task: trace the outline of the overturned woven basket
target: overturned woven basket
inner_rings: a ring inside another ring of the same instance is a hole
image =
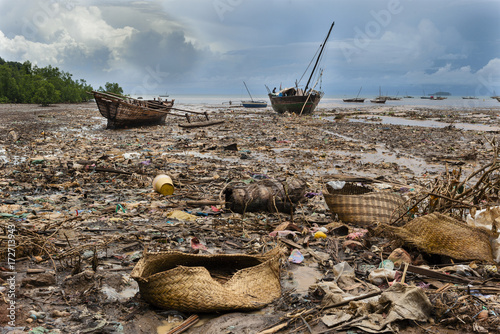
[[[389,223],[394,219],[398,217],[402,208],[404,202],[402,198],[399,194],[390,192],[374,192],[349,195],[338,193],[332,194],[325,192],[324,197],[328,207],[332,213],[337,215],[342,222],[363,226],[376,222]]]
[[[470,260],[493,261],[492,248],[490,242],[490,238],[495,236],[493,232],[485,229],[470,226],[451,217],[438,213],[433,213],[412,220],[402,227],[384,226],[379,227],[382,231],[387,232],[409,244],[418,248],[426,253],[443,255],[460,260]]]
[[[132,271],[131,275],[138,283],[141,296],[148,302],[160,308],[167,309],[173,309],[186,312],[212,312],[234,310],[252,310],[261,308],[280,297],[281,291],[279,268],[279,258],[282,252],[277,248],[261,256],[239,254],[200,255],[188,254],[176,251],[168,251],[145,254]]]

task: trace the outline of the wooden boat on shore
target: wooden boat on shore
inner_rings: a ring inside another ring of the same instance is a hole
[[[327,42],[335,22],[333,22],[324,41],[321,46],[314,66],[312,70],[307,83],[304,89],[299,88],[296,83],[296,87],[286,88],[281,90],[277,93],[271,92],[269,88],[266,86],[273,110],[280,114],[287,112],[299,115],[305,115],[312,114],[320,101],[324,94],[320,89],[318,90],[314,89],[322,76],[322,71],[320,71],[318,79],[312,88],[308,88],[316,71],[317,66],[320,60],[325,46]]]
[[[174,100],[164,101],[160,99],[156,100],[141,100],[123,96],[107,92],[92,91],[95,100],[101,115],[107,119],[107,128],[111,129],[129,126],[135,126],[153,124],[164,124],[167,115],[174,104]]]
[[[170,115],[185,118],[188,123],[178,125],[182,127],[201,127],[224,123],[223,120],[210,121],[207,112],[180,109],[173,107],[174,100],[164,101],[160,98],[157,100],[141,100],[107,92],[92,91],[88,94],[93,94],[97,105],[101,115],[107,119],[107,129],[112,129],[126,127],[132,127],[144,125],[160,125],[165,123],[166,116]],[[201,117],[203,121],[192,122],[197,118]],[[195,119],[191,118],[194,114]]]

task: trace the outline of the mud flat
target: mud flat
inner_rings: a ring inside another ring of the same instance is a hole
[[[380,258],[373,247],[386,247],[385,255],[393,249],[387,240],[366,235],[357,247],[345,242],[347,234],[337,234],[336,218],[329,210],[322,195],[328,182],[337,179],[339,175],[374,179],[409,189],[428,188],[440,174],[454,169],[471,172],[492,161],[491,143],[498,138],[500,107],[484,108],[445,109],[401,106],[320,109],[312,116],[277,115],[270,108],[255,110],[208,105],[191,106],[226,122],[211,127],[186,129],[178,126],[179,118],[168,117],[165,125],[115,130],[108,130],[94,103],[72,105],[56,105],[45,108],[32,105],[0,105],[0,201],[2,253],[0,275],[3,284],[15,272],[16,306],[15,327],[19,330],[38,327],[57,333],[166,333],[190,314],[153,308],[140,297],[137,284],[129,275],[146,247],[150,250],[173,249],[185,252],[259,254],[280,244],[289,251],[297,244],[314,251],[300,265],[282,261],[282,297],[257,312],[200,315],[201,320],[185,333],[254,333],[275,326],[288,314],[317,307],[322,299],[309,288],[316,280],[332,281],[332,267],[343,260],[357,268],[358,282],[367,282],[367,274],[360,269],[370,265],[379,266]],[[301,204],[293,215],[264,212],[237,214],[225,210],[223,192],[231,182],[298,177],[307,181],[308,199]],[[440,324],[443,316],[423,325],[430,330],[460,331],[477,325],[472,304],[466,304],[469,318]],[[158,174],[171,175],[176,189],[172,196],[163,196],[152,189],[151,180]],[[298,315],[296,321],[278,334],[297,329],[296,333],[308,333],[308,325],[318,332],[329,329],[317,318],[307,317],[307,327]],[[7,253],[8,225],[16,228],[16,258],[13,270],[9,270]],[[269,234],[287,221],[297,236],[280,239]],[[402,330],[418,332],[418,326],[409,321],[398,324]],[[497,327],[496,318],[491,315],[489,320],[478,324],[490,330]],[[9,320],[5,306],[1,304],[0,323],[7,327]],[[326,227],[326,239],[315,239],[310,232]],[[462,297],[454,290],[440,306]],[[359,231],[351,226],[348,233]],[[189,216],[176,216],[180,211]]]

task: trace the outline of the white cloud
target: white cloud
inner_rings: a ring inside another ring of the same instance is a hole
[[[449,63],[442,67],[438,68],[435,72],[427,73],[424,71],[409,71],[405,76],[409,82],[418,82],[422,84],[451,85],[481,85],[491,87],[500,85],[500,58],[493,58],[483,67],[475,72],[471,68],[471,66],[464,66],[457,68],[452,68],[452,65]]]

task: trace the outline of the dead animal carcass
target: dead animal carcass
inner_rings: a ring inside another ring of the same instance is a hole
[[[264,211],[271,212],[277,212],[292,213],[296,205],[305,199],[306,189],[307,183],[301,179],[295,178],[291,178],[284,181],[266,179],[248,184],[241,183],[228,186],[224,191],[226,204],[226,208],[234,212],[240,213]]]

